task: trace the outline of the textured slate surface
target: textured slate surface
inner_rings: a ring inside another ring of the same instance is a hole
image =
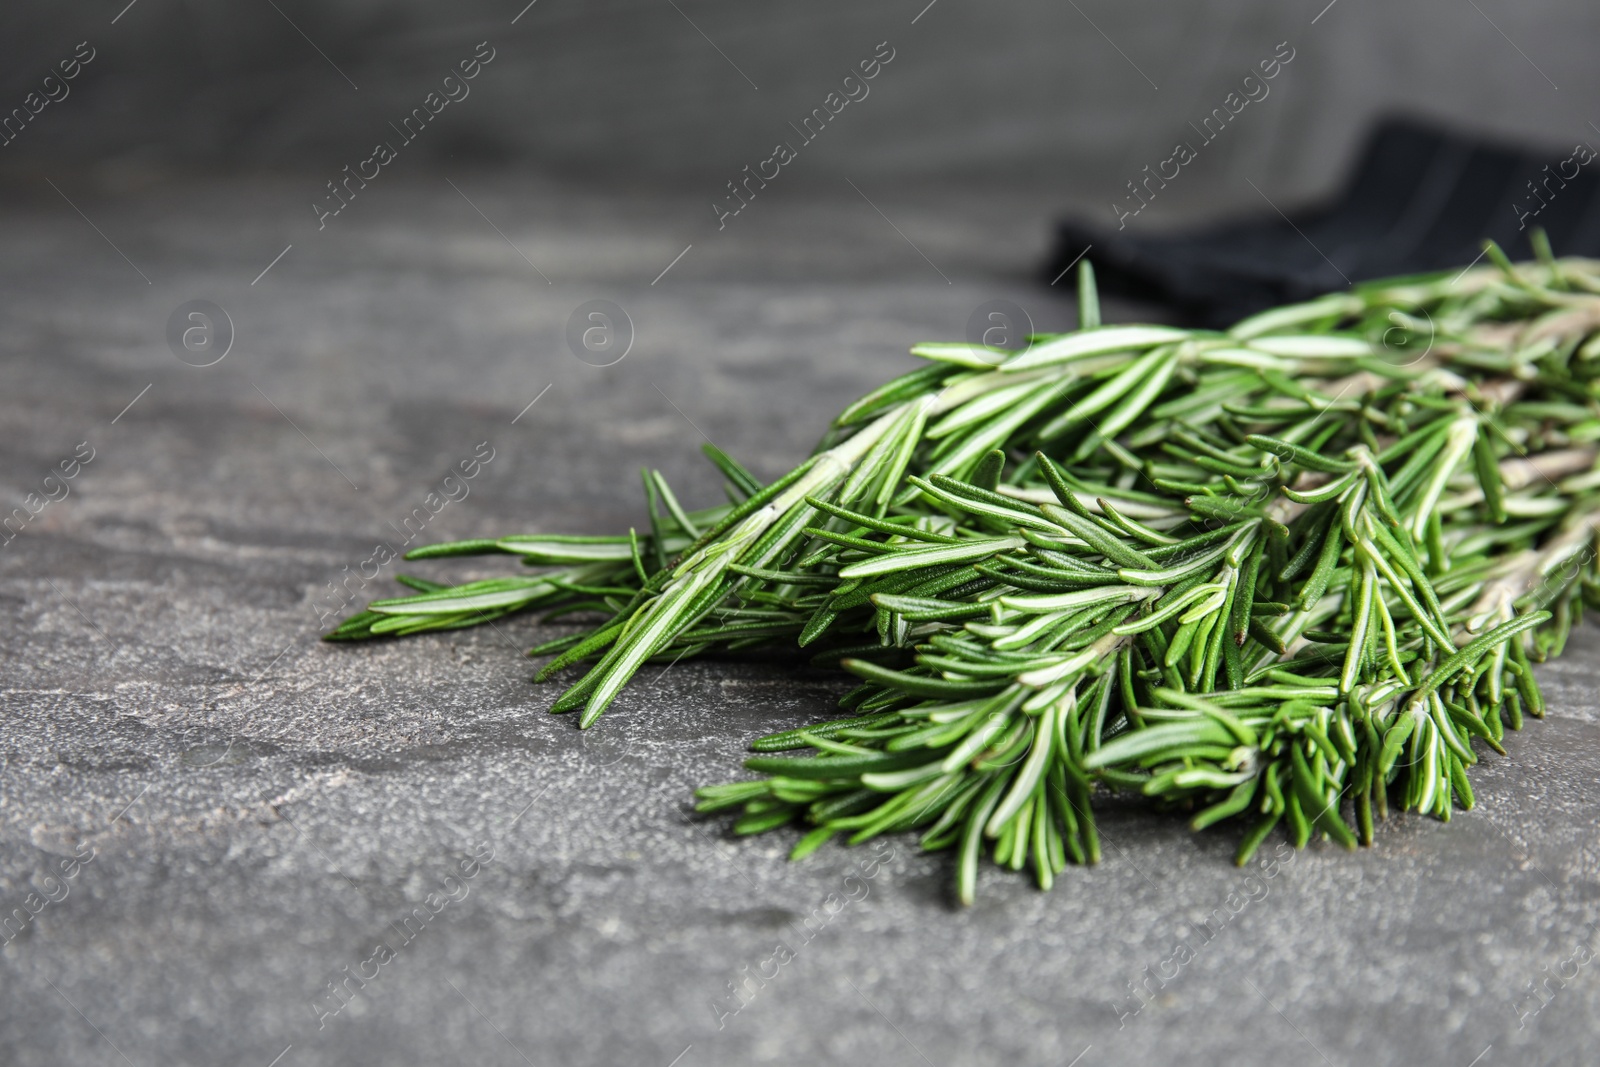
[[[980,300],[1014,298],[1046,329],[1071,322],[1071,303],[1026,281],[1054,202],[1026,193],[902,191],[876,202],[927,260],[860,198],[770,200],[737,235],[699,232],[689,198],[612,197],[575,188],[454,174],[516,250],[440,179],[395,178],[320,234],[305,225],[302,192],[320,179],[141,181],[129,177],[62,184],[104,239],[42,185],[9,189],[0,221],[0,478],[10,507],[85,440],[95,459],[0,552],[4,681],[0,704],[0,919],[24,909],[0,950],[0,1061],[19,1064],[776,1064],[1503,1063],[1588,1063],[1600,998],[1589,957],[1596,913],[1600,643],[1587,631],[1542,675],[1553,711],[1476,771],[1480,809],[1449,822],[1393,819],[1373,849],[1351,856],[1325,846],[1242,873],[1228,862],[1234,838],[1113,806],[1105,813],[1106,861],[1039,894],[1023,877],[986,871],[976,908],[952,907],[948,857],[829,848],[800,866],[784,861],[791,836],[737,842],[684,814],[694,785],[736,776],[745,741],[827,711],[840,682],[793,664],[686,663],[642,678],[591,733],[553,716],[520,650],[550,632],[530,622],[353,648],[319,644],[315,601],[482,441],[495,458],[427,527],[427,540],[493,531],[622,529],[639,515],[633,470],[660,465],[692,501],[717,492],[696,452],[703,433],[769,477],[799,458],[840,403],[905,367],[910,340],[957,336]],[[596,296],[623,304],[638,330],[628,358],[602,371],[573,359],[560,337],[569,311]],[[228,357],[204,370],[179,363],[164,338],[169,312],[198,297],[227,307],[238,333]],[[496,570],[471,562],[413,568],[434,577]],[[1548,1004],[1520,997],[1553,972]],[[482,847],[474,877],[444,881]],[[693,237],[696,246],[653,286],[649,283]],[[291,240],[295,247],[253,286],[250,280]],[[73,853],[94,857],[59,879]]]

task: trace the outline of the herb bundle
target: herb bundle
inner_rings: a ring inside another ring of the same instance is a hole
[[[801,645],[860,680],[840,703],[850,716],[761,738],[746,766],[757,778],[699,789],[699,811],[739,810],[738,834],[802,824],[796,859],[841,834],[849,843],[917,829],[925,849],[956,848],[959,899],[972,901],[981,853],[1048,886],[1067,864],[1099,857],[1092,805],[1101,790],[1127,791],[1189,814],[1196,830],[1227,820],[1242,823],[1241,864],[1280,823],[1298,847],[1321,835],[1352,848],[1393,805],[1446,818],[1473,803],[1467,768],[1543,705],[1530,665],[1560,651],[1585,602],[1600,598],[1595,546],[1600,509],[1600,262],[1554,258],[1537,236],[1538,261],[1514,265],[1493,245],[1486,267],[1378,282],[1257,315],[1224,332],[1100,323],[1091,269],[1080,271],[1080,328],[1012,352],[964,344],[916,345],[928,365],[876,389],[840,414],[813,456],[768,486],[712,446],[705,451],[728,479],[729,504],[688,511],[656,471],[643,473],[650,526],[618,536],[531,535],[451,543],[413,551],[408,559],[492,553],[517,555],[534,573],[448,587],[403,577],[418,595],[376,601],[327,636],[342,640],[471,626],[520,610],[601,614],[599,625],[531,650],[552,657],[538,677],[588,665],[552,708],[592,725],[641,666],[705,652]]]

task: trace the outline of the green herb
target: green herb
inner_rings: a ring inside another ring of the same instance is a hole
[[[542,645],[542,679],[581,662],[588,668],[553,705],[591,726],[641,666],[704,652],[803,645],[863,682],[840,702],[850,717],[763,738],[747,765],[757,778],[699,790],[700,811],[739,810],[737,833],[804,825],[796,858],[837,836],[853,844],[884,833],[919,831],[924,848],[955,848],[958,897],[973,900],[981,852],[1048,885],[1067,865],[1099,858],[1092,801],[1106,789],[1139,793],[1205,827],[1241,822],[1240,864],[1281,824],[1298,847],[1319,836],[1348,847],[1367,842],[1390,804],[1444,818],[1473,802],[1466,769],[1543,704],[1529,665],[1559,652],[1584,605],[1600,598],[1595,546],[1600,514],[1600,263],[1549,258],[1514,266],[1493,248],[1493,266],[1375,283],[1255,316],[1222,333],[1153,326],[1101,326],[1090,268],[1080,276],[1083,328],[1013,353],[948,343],[914,347],[931,364],[878,388],[841,414],[811,458],[769,486],[708,446],[729,484],[729,505],[686,512],[657,472],[645,472],[649,526],[615,537],[524,536],[437,546],[414,557],[495,552],[521,556],[537,573],[446,588],[407,579],[419,595],[375,602],[328,635],[339,640],[461,627],[528,609],[604,616],[591,630]]]

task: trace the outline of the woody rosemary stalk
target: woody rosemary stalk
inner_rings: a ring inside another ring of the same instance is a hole
[[[432,546],[409,557],[512,553],[539,572],[448,587],[406,578],[419,595],[375,602],[328,636],[338,640],[462,627],[524,609],[601,615],[599,624],[532,650],[552,657],[538,677],[589,664],[553,706],[593,725],[642,664],[707,652],[804,645],[861,681],[840,703],[850,716],[757,740],[752,779],[699,790],[700,811],[739,810],[739,834],[801,824],[796,858],[841,835],[850,843],[915,829],[925,849],[956,848],[957,896],[972,901],[982,853],[1049,886],[1066,864],[1098,858],[1093,802],[1109,789],[1141,794],[1203,828],[1225,820],[1241,824],[1240,863],[1280,824],[1298,847],[1319,836],[1353,848],[1391,805],[1444,817],[1473,803],[1467,768],[1543,704],[1530,665],[1559,652],[1585,603],[1600,599],[1595,544],[1600,515],[1600,262],[1554,258],[1540,235],[1537,262],[1514,265],[1490,245],[1488,267],[1378,282],[1251,317],[1225,332],[1100,324],[1091,270],[1080,273],[1081,328],[1014,353],[958,343],[914,346],[929,365],[874,390],[840,415],[812,458],[768,486],[712,447],[706,451],[729,480],[730,504],[686,511],[657,471],[644,473],[650,527],[611,537],[533,535]]]

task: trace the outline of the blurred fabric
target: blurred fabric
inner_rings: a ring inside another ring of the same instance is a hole
[[[1557,255],[1600,256],[1600,179],[1588,165],[1597,154],[1587,140],[1556,150],[1517,146],[1410,119],[1390,119],[1376,128],[1341,191],[1323,206],[1284,216],[1267,205],[1241,219],[1172,234],[1149,234],[1127,226],[1119,231],[1071,220],[1060,227],[1057,247],[1043,274],[1051,280],[1089,249],[1102,287],[1121,296],[1165,302],[1196,323],[1222,328],[1253,312],[1282,303],[1298,301],[1366,279],[1461,267],[1480,258],[1484,239],[1497,241],[1513,258],[1531,258],[1530,233],[1544,228]]]

